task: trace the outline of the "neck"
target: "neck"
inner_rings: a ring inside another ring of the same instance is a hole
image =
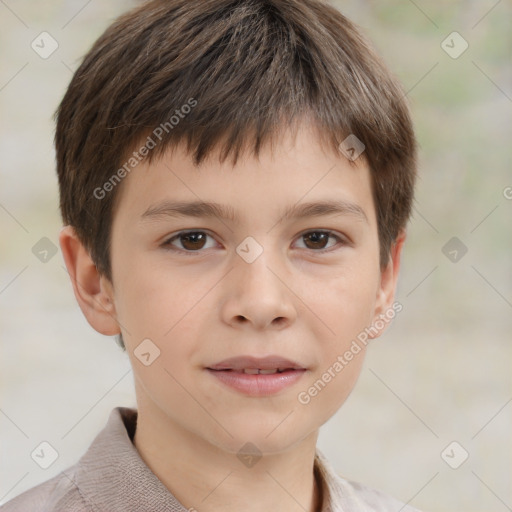
[[[275,454],[264,455],[255,463],[247,466],[240,461],[236,453],[227,452],[189,431],[184,429],[161,411],[147,411],[144,402],[139,402],[137,426],[133,442],[144,462],[185,508],[205,512],[229,512],[243,510],[250,512],[274,510],[285,510],[289,512],[321,512],[321,493],[314,475],[314,459],[318,431],[314,432],[289,450]]]

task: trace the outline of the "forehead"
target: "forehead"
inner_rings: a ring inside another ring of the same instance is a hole
[[[363,158],[350,163],[341,152],[326,151],[316,135],[306,125],[299,128],[295,136],[288,132],[282,133],[278,144],[264,146],[258,156],[245,152],[234,165],[229,159],[219,162],[219,152],[210,154],[199,166],[195,165],[191,154],[187,153],[183,145],[171,148],[156,160],[139,164],[122,182],[122,192],[118,191],[119,215],[129,215],[132,221],[148,222],[173,216],[215,217],[234,223],[247,219],[245,214],[262,216],[266,213],[273,213],[274,219],[283,220],[327,214],[346,214],[370,223],[375,214],[371,191],[371,182],[369,170]]]

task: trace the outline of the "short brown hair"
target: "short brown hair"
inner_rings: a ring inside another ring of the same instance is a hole
[[[57,125],[55,138],[61,212],[64,223],[73,226],[101,274],[112,280],[110,256],[110,234],[113,215],[121,187],[116,185],[139,160],[159,157],[169,148],[183,141],[197,166],[215,147],[220,149],[221,162],[231,155],[235,164],[241,151],[251,146],[255,155],[287,125],[291,127],[297,120],[306,119],[318,130],[319,140],[326,141],[336,152],[348,135],[356,136],[364,145],[364,157],[370,167],[373,197],[377,213],[381,266],[388,264],[390,247],[411,215],[416,175],[416,143],[405,94],[399,84],[354,25],[334,7],[320,0],[151,0],[119,17],[96,41],[75,73],[56,114]],[[134,152],[138,143],[159,138],[149,151]]]

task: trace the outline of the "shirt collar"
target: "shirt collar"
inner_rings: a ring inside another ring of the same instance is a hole
[[[116,406],[111,412],[107,424],[94,440],[87,451],[79,461],[73,477],[68,476],[75,484],[85,500],[89,502],[94,510],[109,510],[114,503],[117,510],[123,510],[127,512],[138,512],[142,510],[151,510],[157,512],[189,512],[162,483],[143,461],[133,443],[137,417],[137,409]],[[320,485],[322,512],[336,512],[342,510],[341,501],[345,502],[344,481],[335,472],[317,447],[314,462],[315,477]],[[354,510],[352,507],[348,508],[343,507],[343,510]]]

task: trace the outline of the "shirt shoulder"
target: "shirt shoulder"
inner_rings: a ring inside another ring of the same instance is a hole
[[[150,510],[154,512],[188,512],[144,462],[133,443],[133,439],[137,420],[137,409],[116,406],[111,412],[106,425],[96,436],[85,453],[74,466],[69,467],[52,478],[22,493],[0,507],[0,512],[140,512],[144,510]]]
[[[339,476],[340,485],[344,490],[345,498],[350,497],[354,504],[354,509],[341,506],[340,510],[368,512],[395,512],[399,510],[402,512],[420,512],[419,510],[377,489],[369,487],[358,482],[346,480]]]
[[[323,503],[322,512],[420,512],[419,510],[394,498],[379,490],[371,488],[360,483],[346,479],[337,473],[326,457],[317,449],[315,460],[315,467],[322,482],[323,496]]]
[[[37,485],[29,489],[0,506],[0,512],[92,512],[93,508],[81,494],[80,491],[74,483],[74,476],[75,465],[60,473],[52,478]]]

